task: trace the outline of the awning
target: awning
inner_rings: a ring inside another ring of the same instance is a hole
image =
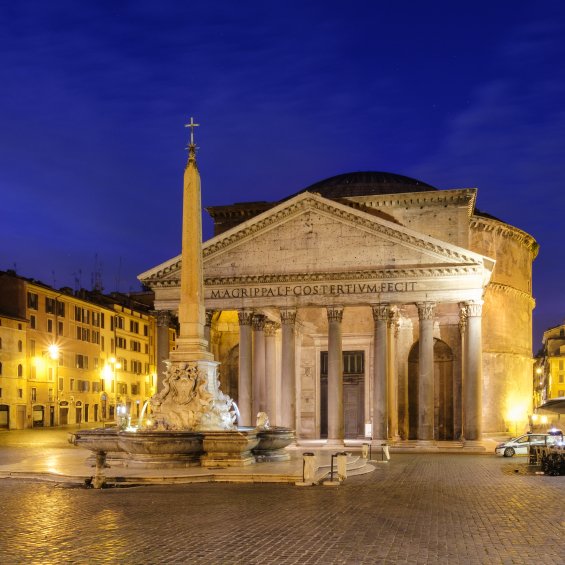
[[[556,398],[547,400],[546,402],[535,409],[535,414],[545,414],[549,413],[556,414],[565,414],[565,397]]]

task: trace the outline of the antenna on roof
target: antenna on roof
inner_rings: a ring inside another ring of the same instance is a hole
[[[94,270],[91,275],[91,286],[93,291],[103,293],[102,274],[102,266],[98,259],[98,255],[96,252],[95,257]]]

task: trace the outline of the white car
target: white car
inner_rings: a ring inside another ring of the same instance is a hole
[[[550,432],[546,434],[530,433],[511,439],[506,442],[498,444],[495,449],[496,455],[507,457],[511,457],[515,455],[529,455],[530,451],[530,446],[547,446],[554,445],[563,441],[563,435],[560,431],[558,434]]]

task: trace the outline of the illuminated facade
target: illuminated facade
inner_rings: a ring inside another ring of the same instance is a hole
[[[0,426],[4,428],[50,427],[95,422],[115,422],[117,405],[134,420],[138,417],[144,403],[156,390],[156,322],[148,308],[122,295],[108,296],[82,291],[75,294],[69,289],[56,290],[40,283],[22,278],[9,272],[0,274],[1,347],[0,352]]]
[[[536,359],[534,367],[534,379],[535,401],[536,407],[550,399],[562,397],[565,397],[565,323],[564,324],[551,328],[544,332],[542,342],[543,347],[542,352]]]
[[[337,442],[370,434],[374,439],[427,442],[463,439],[471,443],[490,433],[495,434],[526,426],[532,409],[532,264],[539,246],[529,234],[475,209],[477,189],[438,190],[420,181],[394,174],[369,172],[342,175],[321,181],[282,201],[217,206],[208,209],[215,222],[215,236],[203,244],[204,288],[210,347],[220,365],[222,388],[238,402],[242,424],[253,424],[258,411],[267,411],[273,424],[295,427],[299,439],[325,438]],[[138,276],[155,294],[155,307],[163,318],[178,309],[181,260],[180,255]]]

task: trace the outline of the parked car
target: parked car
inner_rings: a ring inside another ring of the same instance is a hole
[[[551,430],[546,434],[533,433],[529,433],[499,444],[495,447],[495,454],[506,457],[511,457],[515,455],[529,455],[530,451],[530,446],[548,446],[563,442],[563,433],[559,430]]]

